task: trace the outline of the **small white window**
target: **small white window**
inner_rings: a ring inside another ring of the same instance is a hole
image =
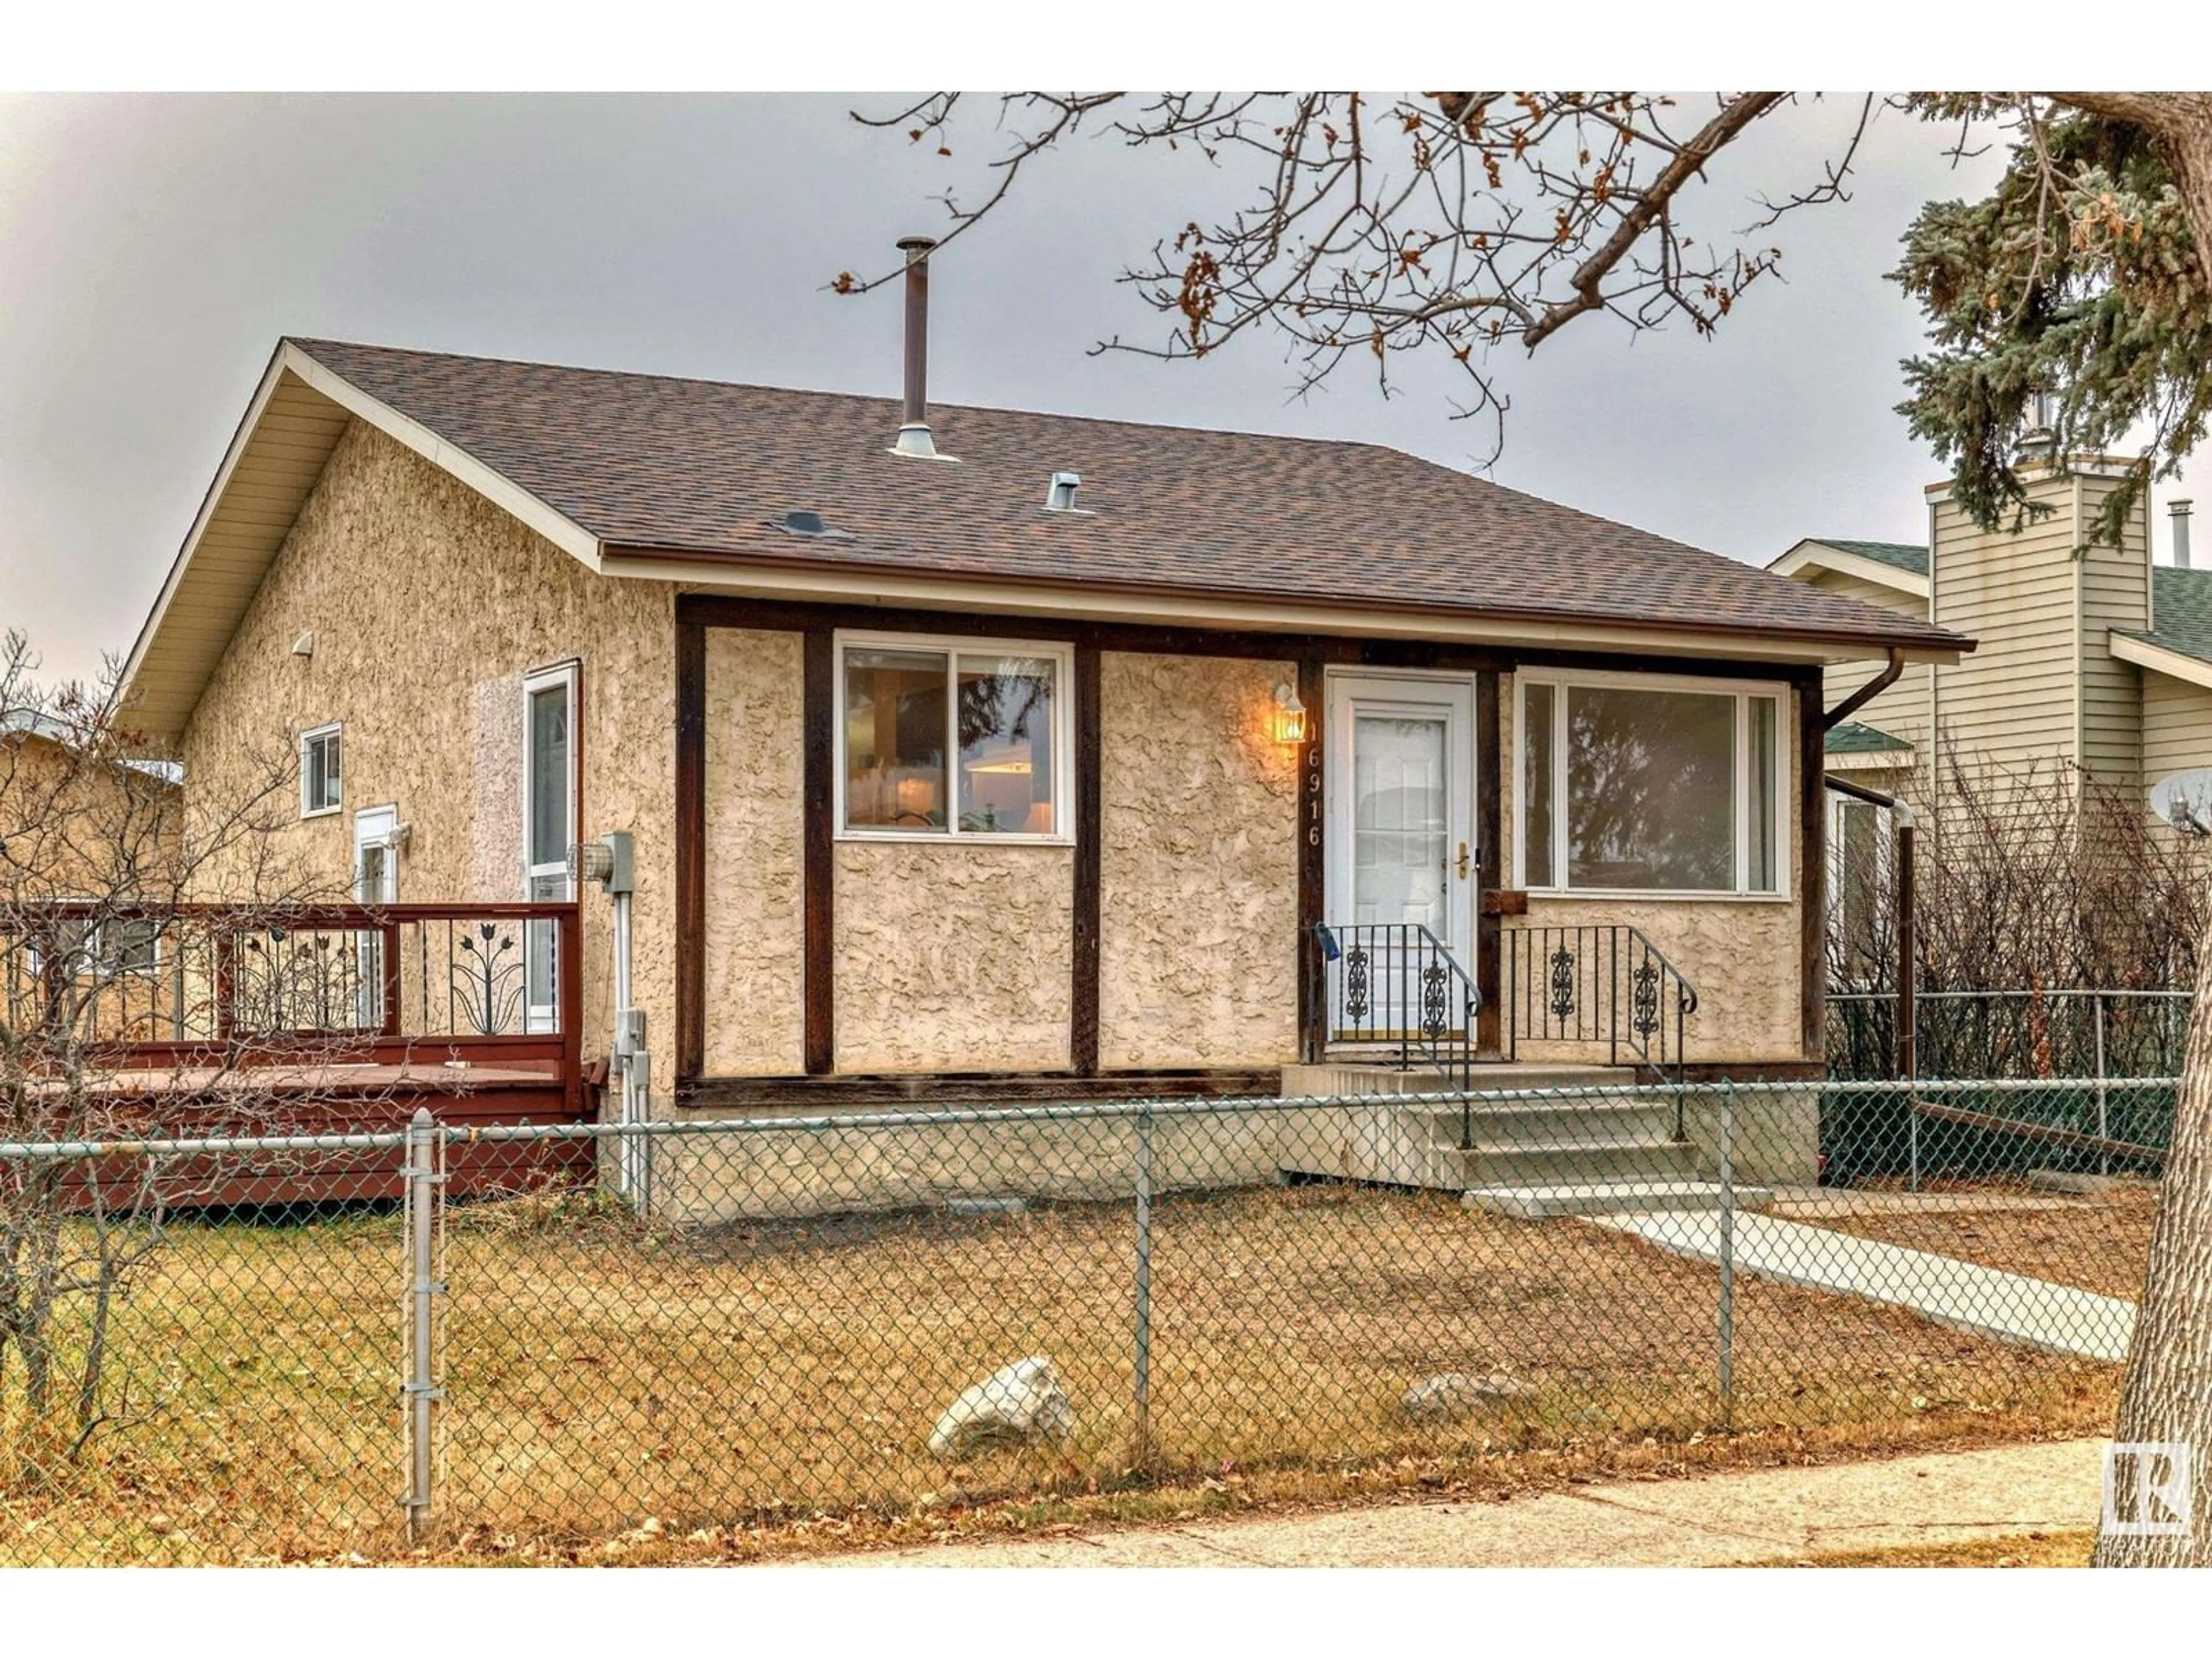
[[[340,811],[343,803],[343,753],[342,726],[337,723],[309,729],[300,738],[300,763],[302,818],[323,816]]]
[[[1069,838],[1072,791],[1072,654],[1064,644],[857,634],[839,635],[836,684],[837,826],[848,837],[1065,842]]]
[[[127,917],[111,920],[98,930],[97,947],[102,969],[107,972],[150,976],[158,973],[161,966],[161,923],[151,917]]]
[[[161,963],[161,924],[152,918],[86,915],[57,921],[49,934],[33,933],[25,951],[27,972],[38,975],[51,960],[64,975],[73,980],[106,980],[123,975],[152,975],[159,972]],[[80,900],[72,902],[93,904],[98,901]]]
[[[1787,758],[1781,744],[1784,689],[1735,682],[1628,675],[1560,676],[1527,672],[1516,677],[1518,748],[1516,806],[1519,884],[1534,890],[1759,897],[1785,896],[1787,847],[1780,829],[1788,797]]]

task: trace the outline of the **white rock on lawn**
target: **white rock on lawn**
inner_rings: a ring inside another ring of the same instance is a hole
[[[1442,1374],[1424,1378],[1409,1388],[1398,1403],[1397,1413],[1402,1420],[1417,1423],[1450,1423],[1535,1394],[1535,1387],[1500,1372],[1483,1376],[1464,1373]]]
[[[1073,1409],[1054,1364],[1048,1357],[1032,1356],[1003,1368],[962,1394],[939,1418],[927,1443],[931,1453],[940,1459],[955,1459],[978,1450],[1046,1440],[1063,1441],[1073,1431]]]

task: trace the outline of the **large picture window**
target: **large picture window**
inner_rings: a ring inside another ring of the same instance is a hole
[[[1066,647],[1057,645],[848,635],[838,638],[837,716],[841,833],[864,836],[978,837],[1063,840],[1067,833],[1070,668]]]
[[[1521,885],[1536,890],[1763,896],[1782,895],[1784,848],[1778,830],[1787,788],[1780,741],[1783,690],[1778,688],[1637,677],[1557,678],[1525,672],[1517,678],[1519,769],[1516,785]]]

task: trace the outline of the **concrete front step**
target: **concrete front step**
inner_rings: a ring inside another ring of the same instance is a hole
[[[1632,1183],[1651,1187],[1695,1180],[1702,1171],[1694,1146],[1676,1138],[1676,1107],[1672,1097],[1634,1093],[1634,1074],[1626,1068],[1565,1066],[1485,1065],[1476,1071],[1477,1087],[1457,1100],[1401,1102],[1406,1095],[1453,1091],[1437,1073],[1333,1063],[1285,1071],[1284,1095],[1353,1102],[1319,1109],[1286,1140],[1285,1171],[1455,1191],[1474,1188],[1571,1188]]]
[[[1659,1183],[1696,1179],[1701,1172],[1695,1148],[1686,1142],[1645,1136],[1601,1137],[1581,1135],[1562,1137],[1547,1141],[1479,1142],[1474,1148],[1443,1147],[1444,1168],[1452,1171],[1451,1182],[1463,1188],[1512,1185],[1556,1186],[1595,1183]]]
[[[1605,1182],[1469,1188],[1461,1194],[1463,1206],[1522,1219],[1535,1220],[1564,1217],[1686,1212],[1716,1212],[1721,1206],[1723,1190],[1717,1182],[1692,1180]],[[1738,1184],[1733,1200],[1737,1211],[1762,1211],[1775,1197],[1771,1189]]]
[[[1595,1096],[1560,1102],[1508,1097],[1497,1100],[1472,1097],[1464,1107],[1456,1103],[1422,1103],[1394,1109],[1408,1125],[1419,1124],[1437,1145],[1457,1146],[1465,1133],[1479,1146],[1515,1149],[1554,1146],[1571,1142],[1671,1141],[1677,1121],[1672,1100],[1632,1096]]]

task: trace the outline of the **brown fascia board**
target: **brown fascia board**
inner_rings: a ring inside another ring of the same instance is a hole
[[[609,562],[650,559],[692,563],[720,572],[752,567],[795,573],[866,576],[871,574],[940,581],[983,589],[1015,585],[1110,597],[1118,594],[1224,604],[1321,604],[1366,615],[1418,620],[1439,611],[1468,620],[1539,626],[1567,625],[1704,634],[1726,638],[1771,639],[1795,644],[1862,647],[1871,656],[1895,648],[1910,653],[1909,660],[1952,660],[1977,648],[1976,639],[1929,628],[1893,634],[1786,628],[1771,624],[1710,621],[1660,624],[1599,614],[1432,606],[1427,612],[1382,602],[1308,594],[1290,591],[1228,590],[1169,584],[1118,583],[1109,587],[1079,578],[1025,575],[1021,578],[833,560],[811,560],[789,555],[602,543],[601,556]]]

